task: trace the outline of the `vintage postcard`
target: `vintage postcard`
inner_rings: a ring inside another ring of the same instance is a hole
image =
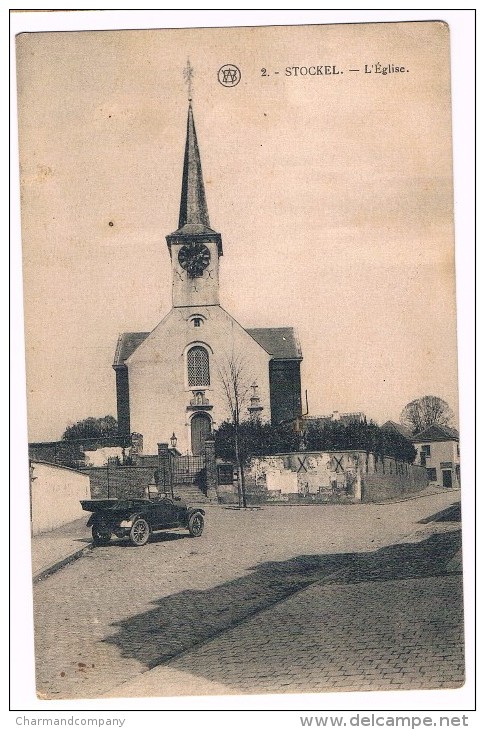
[[[29,460],[36,682],[37,697],[48,700],[117,698],[452,690],[465,684],[462,572],[449,26],[438,21],[319,25],[21,33],[16,42]]]

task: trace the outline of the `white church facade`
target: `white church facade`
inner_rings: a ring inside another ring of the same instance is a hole
[[[219,295],[220,258],[223,254],[222,237],[210,225],[192,106],[189,102],[178,230],[166,237],[171,263],[172,285],[172,309],[151,332],[130,332],[121,334],[118,340],[113,366],[116,373],[118,424],[120,434],[127,436],[133,432],[142,434],[144,454],[156,454],[158,442],[167,442],[175,432],[179,450],[197,455],[203,451],[205,439],[224,421],[231,419],[227,395],[227,374],[235,363],[241,371],[239,386],[246,390],[251,385],[252,401],[245,402],[241,420],[252,416],[276,423],[292,421],[301,415],[301,391],[300,368],[302,353],[295,331],[291,327],[245,329],[220,306]]]

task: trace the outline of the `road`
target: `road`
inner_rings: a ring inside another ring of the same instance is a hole
[[[376,649],[376,624],[369,620],[376,615],[376,595],[382,595],[385,615],[395,641],[396,621],[401,625],[409,647],[392,658],[402,674],[404,661],[416,663],[416,649],[427,655],[416,680],[416,686],[458,686],[462,677],[460,599],[461,577],[445,569],[460,548],[459,515],[449,511],[447,520],[425,521],[457,501],[457,493],[445,493],[387,505],[343,505],[308,507],[272,507],[243,511],[209,506],[206,530],[201,538],[191,539],[183,532],[155,536],[144,548],[133,548],[120,541],[96,549],[34,586],[34,602],[38,693],[45,698],[89,698],[106,695],[122,683],[142,678],[146,671],[163,664],[165,673],[187,672],[187,657],[200,655],[197,673],[233,692],[274,691],[322,691],[326,688],[357,688],[356,672],[348,672],[345,657],[335,666],[333,659],[320,667],[323,654],[315,650],[315,639],[306,647],[297,623],[322,611],[323,592],[336,605],[318,619],[325,624],[325,641],[331,641],[333,656],[345,644],[347,653],[362,648],[366,658],[366,681],[372,685],[374,666],[376,687],[387,685],[381,663],[390,659],[386,643]],[[279,680],[275,664],[268,678],[268,664],[260,676],[244,669],[246,659],[249,667],[266,652],[267,658],[295,652],[291,675]],[[417,631],[413,605],[426,614],[434,611],[434,630]],[[293,629],[283,634],[273,629],[290,614]],[[254,622],[267,638],[256,640],[250,629]],[[183,695],[187,686],[172,686],[167,692]],[[243,655],[234,650],[244,632]],[[349,587],[358,586],[359,596],[349,595]],[[436,657],[443,664],[436,679]],[[223,667],[214,657],[226,655]]]

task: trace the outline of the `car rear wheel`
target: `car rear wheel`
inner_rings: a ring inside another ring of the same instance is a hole
[[[150,534],[150,527],[145,519],[139,518],[134,522],[130,531],[130,539],[131,543],[135,546],[142,546],[146,544],[149,538]]]
[[[204,527],[204,516],[200,513],[194,513],[189,519],[188,526],[189,532],[192,537],[198,537],[202,534]]]
[[[111,531],[106,527],[94,525],[92,528],[92,540],[94,545],[97,546],[107,545],[110,541],[111,537]]]

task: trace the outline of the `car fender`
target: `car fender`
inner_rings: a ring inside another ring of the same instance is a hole
[[[150,521],[142,514],[138,513],[134,513],[122,516],[105,515],[99,512],[92,513],[87,523],[88,527],[98,523],[107,524],[119,527],[122,522],[130,522],[132,523],[137,519],[141,517],[148,520],[147,521],[151,528]]]
[[[110,526],[112,522],[109,518],[109,516],[102,512],[93,512],[90,517],[87,523],[87,527],[90,527],[94,525]]]
[[[204,517],[205,515],[205,510],[201,508],[189,508],[188,510],[187,508],[186,520],[187,526],[189,521],[192,516],[193,515],[198,513],[203,515]]]
[[[122,522],[129,522],[133,525],[136,520],[140,518],[144,519],[148,524],[151,530],[151,525],[150,520],[147,515],[140,513],[133,513],[129,515],[118,520],[118,525],[122,526],[121,525]]]

